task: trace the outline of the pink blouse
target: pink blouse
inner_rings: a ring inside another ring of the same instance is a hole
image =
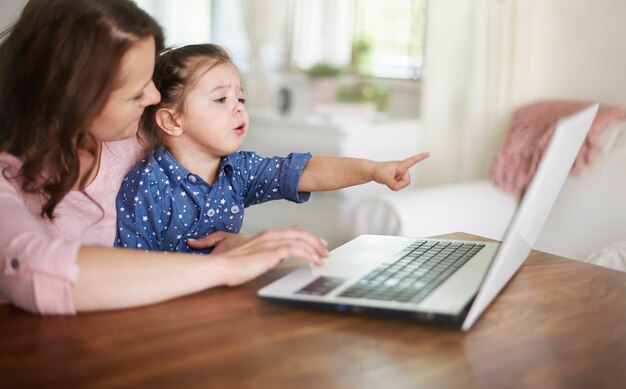
[[[55,209],[56,219],[52,222],[40,216],[42,202],[39,196],[24,194],[11,177],[21,166],[20,160],[7,153],[0,154],[0,179],[0,297],[23,309],[44,314],[72,314],[76,312],[72,295],[72,287],[78,276],[77,254],[81,245],[113,246],[116,230],[116,219],[115,198],[125,175],[140,157],[142,148],[136,137],[130,139],[103,144],[99,169],[95,179],[85,190],[97,204],[78,191],[71,191]]]

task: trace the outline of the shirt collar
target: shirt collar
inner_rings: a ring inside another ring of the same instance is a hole
[[[153,151],[153,156],[157,162],[157,163],[167,176],[172,185],[177,185],[186,180],[189,175],[194,173],[191,172],[177,161],[168,149],[163,144]],[[220,167],[218,173],[218,177],[226,172],[230,177],[234,171],[236,153],[229,155],[221,158]]]
[[[222,158],[220,166],[220,173],[222,172],[226,172],[230,174],[232,174],[233,170],[236,165],[235,157],[236,157],[238,153],[234,153],[226,156]]]

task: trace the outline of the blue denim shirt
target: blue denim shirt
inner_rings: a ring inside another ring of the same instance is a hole
[[[185,243],[188,238],[200,238],[216,231],[238,233],[243,225],[244,207],[278,199],[285,199],[299,203],[307,201],[311,193],[297,191],[302,172],[311,155],[307,153],[293,153],[285,157],[262,158],[253,152],[241,151],[222,158],[217,178],[212,186],[179,164],[165,147],[158,147],[148,157],[140,161],[126,176],[116,200],[118,219],[116,246],[148,250],[209,253],[212,249],[194,250]]]

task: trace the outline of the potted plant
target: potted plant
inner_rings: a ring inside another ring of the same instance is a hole
[[[370,104],[379,112],[384,112],[387,108],[390,93],[388,88],[371,82],[359,82],[353,85],[345,85],[337,89],[337,99],[342,102],[359,103],[365,103]]]
[[[337,83],[337,78],[342,72],[342,68],[333,65],[325,62],[315,63],[312,67],[303,71],[311,81],[311,90],[312,100],[314,104],[329,102],[332,102],[336,100]]]

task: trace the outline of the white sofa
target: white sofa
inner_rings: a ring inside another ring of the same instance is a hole
[[[540,250],[626,271],[626,121],[612,124],[601,133],[603,148],[596,153],[593,163],[579,176],[570,175],[566,181],[534,248]],[[353,215],[354,235],[369,233],[411,236],[430,236],[460,231],[500,240],[516,207],[517,200],[514,196],[499,189],[488,180],[431,187],[417,188],[367,198],[360,202]]]

